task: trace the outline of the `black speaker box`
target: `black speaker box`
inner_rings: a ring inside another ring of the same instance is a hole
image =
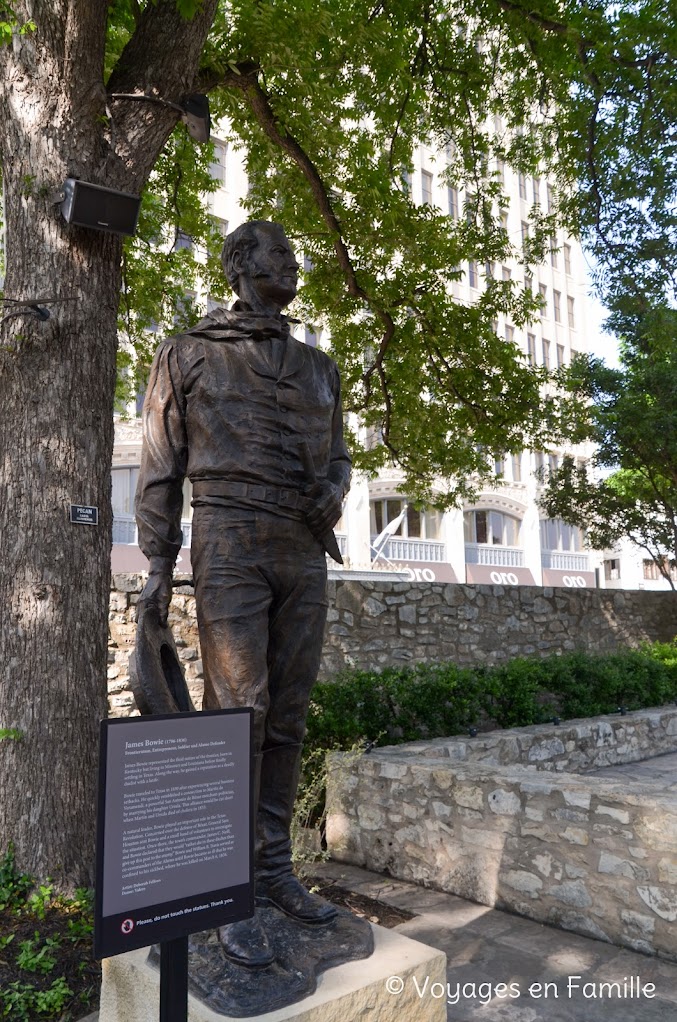
[[[69,178],[64,182],[63,191],[65,197],[61,203],[61,210],[66,222],[98,230],[127,235],[133,235],[136,229],[141,201],[139,197],[82,181],[74,178]]]

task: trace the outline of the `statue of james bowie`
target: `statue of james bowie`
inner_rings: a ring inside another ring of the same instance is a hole
[[[156,351],[144,404],[144,443],[136,499],[139,545],[150,562],[148,581],[139,605],[155,608],[163,625],[167,620],[174,563],[182,543],[181,522],[184,477],[192,481],[193,509],[191,556],[204,675],[204,709],[252,707],[254,711],[255,873],[257,906],[272,905],[296,920],[320,926],[335,918],[335,908],[303,887],[292,872],[290,830],[310,693],[319,668],[327,606],[325,549],[336,549],[332,529],[340,517],[352,467],[344,441],[339,375],[336,365],[324,352],[295,340],[282,310],[296,296],[298,265],[282,226],[269,221],[250,221],[227,235],[221,256],[226,278],[238,297],[231,310],[216,308],[191,331],[166,339]],[[227,957],[247,966],[268,966],[275,957],[256,911],[255,918],[223,926],[218,933]]]

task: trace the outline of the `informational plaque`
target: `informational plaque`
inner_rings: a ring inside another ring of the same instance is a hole
[[[251,751],[252,712],[251,708],[104,720],[101,725],[95,929],[95,957],[103,958],[246,918],[254,915],[253,878],[253,831]]]

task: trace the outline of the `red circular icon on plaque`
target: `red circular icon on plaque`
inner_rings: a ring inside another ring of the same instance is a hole
[[[123,921],[121,925],[121,929],[122,933],[126,935],[132,932],[134,928],[134,921],[128,918]]]

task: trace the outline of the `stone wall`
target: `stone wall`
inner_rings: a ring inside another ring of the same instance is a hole
[[[329,779],[327,841],[332,858],[438,889],[632,949],[677,960],[677,798],[656,784],[542,769],[549,766],[582,761],[597,765],[637,758],[641,744],[653,734],[660,735],[660,751],[677,750],[677,710],[637,711],[612,729],[610,719],[573,722],[568,730],[581,733],[570,750],[552,727],[517,729],[499,735],[504,744],[483,745],[458,739],[443,744],[423,743],[376,750],[367,755],[334,754]],[[548,762],[539,758],[541,749],[551,754]]]
[[[520,655],[544,656],[581,647],[598,652],[650,640],[671,640],[677,633],[677,594],[670,592],[591,590],[377,581],[361,582],[340,580],[329,582],[330,605],[320,677],[329,678],[349,666],[367,669],[431,660],[449,660],[461,664],[494,663]],[[134,612],[143,581],[142,575],[114,575],[112,583],[110,614],[109,683],[111,713],[118,715],[128,714],[134,705],[128,685],[127,659],[134,642]],[[169,616],[191,692],[200,705],[202,673],[192,588],[176,589]]]
[[[472,738],[457,736],[409,743],[389,748],[388,757],[394,761],[411,757],[431,759],[449,759],[458,764],[464,763],[491,766],[529,766],[537,770],[561,772],[582,772],[639,761],[659,755],[677,751],[677,708],[667,707],[569,721],[560,725],[534,725],[479,734]]]

